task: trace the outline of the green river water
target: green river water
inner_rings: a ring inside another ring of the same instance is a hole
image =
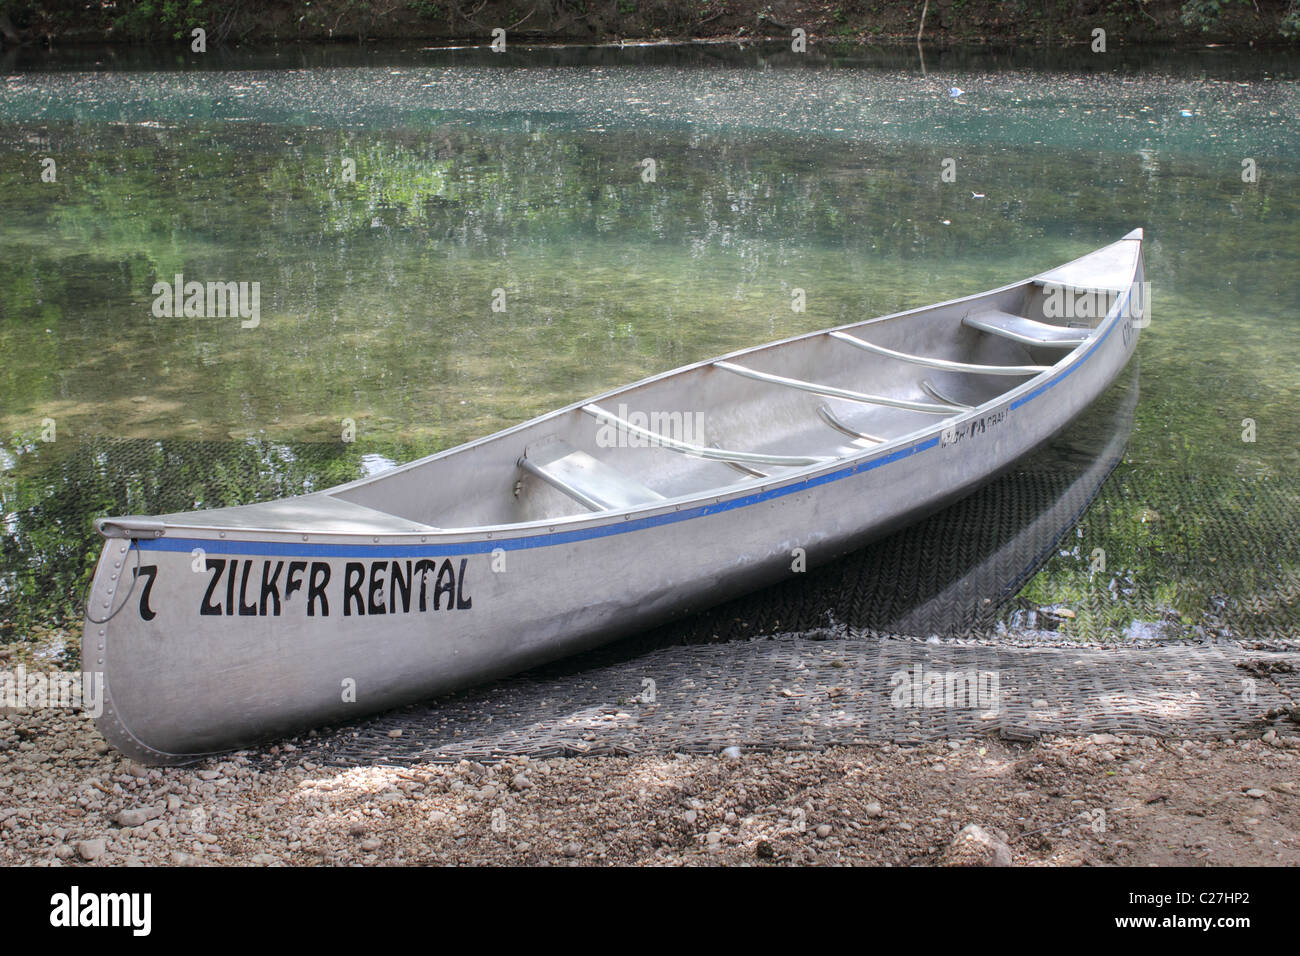
[[[1300,93],[1294,60],[1236,52],[1018,53],[847,50],[794,55],[783,47],[459,50],[307,48],[180,57],[89,51],[3,62],[0,118],[0,642],[76,627],[78,595],[95,557],[94,517],[234,503],[317,488],[477,437],[602,390],[738,347],[975,292],[1044,270],[1144,226],[1154,317],[1140,344],[1141,395],[1126,458],[1113,482],[1133,478],[1142,495],[1114,493],[1089,542],[1190,628],[1224,600],[1258,587],[1269,627],[1295,628],[1296,528],[1241,504],[1259,489],[1295,504],[1300,402]],[[154,316],[152,285],[180,273],[188,279],[260,282],[260,321]],[[1025,587],[1021,601],[1081,608],[1063,630],[1094,638],[1124,633],[1134,615],[1086,609],[1096,574],[1062,550]],[[1173,492],[1201,482],[1208,490],[1203,510]],[[1221,548],[1223,535],[1258,544],[1262,572],[1247,548]],[[794,287],[806,289],[807,311],[791,311]],[[504,290],[506,311],[492,311],[494,289]]]

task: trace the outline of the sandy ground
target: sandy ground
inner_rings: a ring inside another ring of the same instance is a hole
[[[495,766],[472,764],[344,769],[315,765],[291,743],[185,768],[152,769],[133,764],[108,747],[83,716],[49,710],[0,714],[0,864],[96,866],[231,864],[275,865],[526,864],[921,865],[963,863],[1030,865],[1300,865],[1300,738],[1288,736],[1232,741],[1162,740],[1126,737],[1046,738],[1031,744],[976,738],[903,748],[890,745],[796,752],[516,760]]]

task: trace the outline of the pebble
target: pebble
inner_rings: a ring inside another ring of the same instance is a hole
[[[139,808],[124,809],[113,816],[112,820],[123,827],[138,827],[151,820],[162,815],[165,810],[161,807],[143,807]]]
[[[201,865],[216,863],[274,866],[315,861],[329,864],[508,861],[567,866],[607,860],[618,865],[649,859],[677,864],[736,848],[750,863],[831,861],[856,862],[870,848],[882,863],[950,857],[963,820],[979,822],[995,843],[1010,843],[993,825],[1033,828],[1057,820],[1071,797],[1086,796],[1091,807],[1105,796],[1087,784],[1075,792],[1056,776],[1132,768],[1144,778],[1134,793],[1158,785],[1166,759],[1155,739],[1062,736],[1029,746],[1053,779],[1009,777],[949,800],[916,799],[927,769],[941,763],[957,773],[987,742],[990,761],[1008,759],[1002,745],[974,739],[935,741],[923,747],[849,751],[828,761],[817,754],[746,754],[743,765],[692,754],[632,765],[631,773],[564,760],[511,761],[488,768],[468,762],[452,767],[342,769],[285,759],[277,767],[268,749],[212,761],[207,768],[139,768],[115,752],[95,757],[90,729],[34,736],[23,722],[0,715],[0,746],[10,747],[11,763],[0,763],[0,859],[42,864]],[[1239,761],[1235,778],[1215,780],[1214,792],[1248,796],[1232,816],[1237,827],[1258,835],[1272,813],[1289,813],[1295,802],[1295,751],[1271,747],[1255,732],[1245,750],[1199,740],[1179,751],[1184,762],[1218,752]],[[1050,852],[1034,843],[1017,849],[1016,862],[1078,862],[1077,837],[1059,840],[1052,831]],[[789,794],[805,782],[809,766],[837,788],[842,777],[851,790],[813,789],[797,808]],[[54,760],[61,777],[37,765],[32,741],[50,740],[49,752],[65,737],[69,746]],[[488,831],[486,815],[503,800],[515,801],[507,837]],[[914,771],[908,785],[892,786],[895,763]],[[872,791],[890,793],[891,810],[869,796]],[[423,832],[427,840],[403,840],[402,833]],[[825,812],[839,805],[850,815],[842,818]],[[1108,752],[1119,758],[1114,767],[1100,762]],[[586,833],[582,841],[565,841],[564,834]],[[511,797],[509,791],[535,790],[526,797]]]
[[[961,830],[945,853],[942,860],[943,864],[949,866],[993,866],[1002,867],[1009,866],[1011,862],[1011,852],[1005,841],[977,824],[969,824]]]

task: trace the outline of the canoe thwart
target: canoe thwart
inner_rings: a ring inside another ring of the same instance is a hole
[[[946,416],[961,410],[959,406],[930,404],[886,396],[874,395],[762,372],[725,361],[714,361],[713,367],[755,380],[864,404],[887,406]]]
[[[1048,370],[1051,366],[1033,365],[999,366],[968,363],[934,358],[896,351],[861,339],[840,331],[830,331],[828,336],[866,351],[914,364],[937,369],[976,374],[1015,376],[1032,376]]]
[[[558,439],[554,439],[528,448],[518,462],[519,468],[541,480],[594,511],[615,510],[663,500],[663,496],[610,465]]]
[[[974,314],[968,314],[962,321],[963,325],[991,334],[1000,336],[1025,345],[1064,348],[1074,348],[1083,343],[1091,334],[1091,330],[1066,328],[997,310],[989,310]]]

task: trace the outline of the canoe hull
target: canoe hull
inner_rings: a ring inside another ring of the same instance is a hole
[[[836,556],[967,493],[1065,427],[1112,383],[1134,352],[1140,324],[1129,301],[1142,279],[1140,256],[1129,297],[1101,324],[1089,346],[1028,391],[1014,392],[898,446],[840,461],[795,479],[606,522],[460,535],[458,540],[311,535],[161,535],[107,539],[92,588],[83,648],[84,668],[105,675],[105,709],[97,725],[114,747],[148,764],[180,763],[317,725],[346,722],[565,656],[773,582]]]

